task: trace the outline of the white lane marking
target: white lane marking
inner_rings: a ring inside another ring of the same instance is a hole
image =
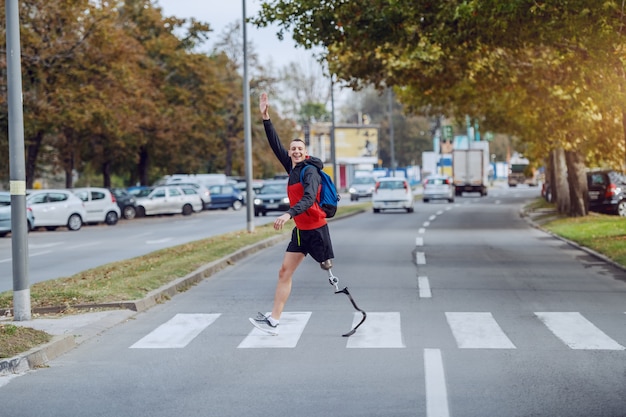
[[[163,238],[161,239],[152,240],[148,240],[147,239],[146,244],[157,244],[166,243],[172,240],[172,238]]]
[[[415,241],[415,245],[418,246],[423,246],[424,244],[423,237],[417,237]]]
[[[496,205],[501,204],[501,201],[500,200],[496,200],[495,203]]]
[[[405,346],[402,340],[400,312],[384,312],[372,313],[368,312],[366,320],[356,333],[349,338],[346,347],[349,348],[404,348]],[[354,313],[353,326],[357,325],[362,317],[361,313]]]
[[[424,234],[425,232],[425,228],[421,227],[423,228],[419,228],[418,231],[419,234]]]
[[[28,254],[29,258],[42,255],[54,252],[52,251],[41,251],[43,252],[31,253]],[[4,263],[11,262],[12,260],[12,258],[8,258],[0,260],[0,263]]]
[[[436,214],[438,215],[442,215],[443,214],[443,210],[438,210]]]
[[[419,296],[421,298],[431,298],[432,296],[428,278],[425,276],[418,276],[418,280]]]
[[[449,409],[445,376],[441,352],[439,349],[424,349],[425,389],[426,387],[426,413],[427,417],[449,417]]]
[[[419,265],[424,265],[426,264],[426,260],[425,253],[423,252],[416,252],[416,263]]]
[[[572,349],[603,350],[624,350],[625,348],[609,337],[585,318],[579,312],[536,312],[535,315],[547,326],[550,331]]]
[[[430,221],[432,221],[436,219],[436,215],[431,215],[429,218]]]
[[[464,349],[515,349],[516,347],[505,334],[495,320],[490,312],[446,312],[446,318],[457,342],[458,347]]]
[[[184,348],[207,327],[213,323],[221,314],[176,314],[173,318],[161,325],[134,344],[129,348],[142,349],[155,349]]]
[[[423,223],[423,227],[428,227],[430,224],[431,223],[427,221]]]
[[[279,335],[275,336],[269,335],[254,327],[247,337],[239,344],[238,348],[295,348],[307,324],[312,313],[310,312],[283,312],[280,319],[279,330]]]

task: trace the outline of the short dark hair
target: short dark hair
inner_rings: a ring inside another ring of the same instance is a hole
[[[306,146],[306,142],[303,140],[299,138],[295,138],[290,142],[292,142],[296,141],[304,143]]]

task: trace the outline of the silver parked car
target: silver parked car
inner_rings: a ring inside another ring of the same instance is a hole
[[[26,204],[32,209],[35,219],[34,227],[44,227],[48,230],[54,230],[58,227],[65,226],[72,231],[78,231],[82,226],[86,217],[86,212],[83,203],[77,196],[67,189],[49,189],[45,190],[27,190]]]
[[[359,177],[355,177],[352,183],[349,188],[350,197],[351,201],[357,201],[361,198],[366,198],[371,197],[374,191],[376,183],[376,179],[372,176],[363,176]]]
[[[190,215],[194,212],[202,211],[203,207],[203,201],[193,187],[184,187],[169,185],[164,186],[159,186],[143,190],[136,196],[137,204],[136,211],[139,218],[147,215],[168,214],[177,214]]]
[[[11,230],[11,196],[9,192],[0,192],[0,237],[6,236]],[[28,206],[26,212],[27,226],[27,230],[30,231],[34,228],[34,216],[32,210]]]
[[[439,176],[433,175],[424,179],[423,184],[423,193],[422,198],[424,203],[427,203],[432,200],[446,200],[451,203],[454,202],[455,194],[455,187],[451,178],[444,176]]]
[[[85,223],[100,223],[104,222],[108,225],[116,225],[121,215],[121,211],[118,205],[115,197],[109,189],[94,187],[85,187],[83,188],[76,188],[71,190],[84,202],[86,213]]]

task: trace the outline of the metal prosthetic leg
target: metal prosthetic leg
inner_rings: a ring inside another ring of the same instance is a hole
[[[355,302],[349,291],[347,287],[342,288],[344,289],[339,290],[338,281],[338,277],[334,276],[331,269],[332,265],[332,261],[330,259],[320,263],[321,268],[328,271],[329,277],[329,283],[335,287],[335,294],[343,293],[347,295],[354,308],[358,311],[362,313],[362,318],[360,322],[353,328],[347,333],[342,335],[344,337],[348,337],[354,334],[359,326],[361,326],[366,319],[367,315],[366,312],[359,308]]]

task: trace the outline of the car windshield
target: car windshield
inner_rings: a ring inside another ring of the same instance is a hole
[[[427,184],[432,185],[442,185],[446,184],[446,180],[442,178],[430,178],[427,180]]]
[[[402,181],[381,181],[379,187],[377,188],[382,189],[401,189],[405,188],[404,186],[404,182]]]
[[[152,191],[151,187],[146,189],[143,189],[138,191],[136,195],[138,197],[145,197],[149,195]]]
[[[286,193],[286,189],[284,185],[280,184],[281,185],[277,184],[278,185],[268,185],[264,186],[260,189],[259,194],[282,194]]]
[[[356,177],[353,182],[353,185],[372,184],[376,183],[375,182],[374,178],[370,177]]]

